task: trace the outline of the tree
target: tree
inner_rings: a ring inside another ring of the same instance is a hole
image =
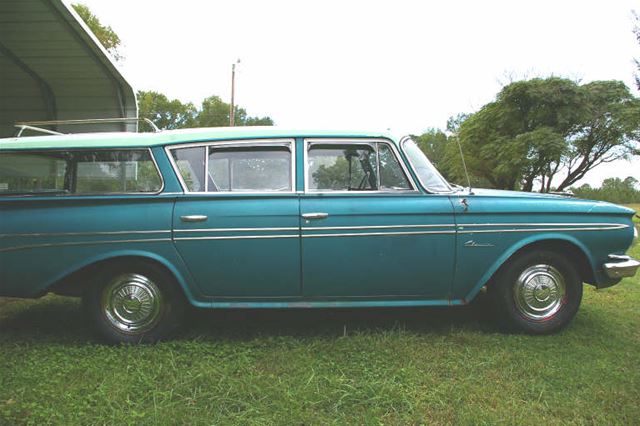
[[[630,176],[623,180],[619,178],[609,178],[604,180],[600,188],[593,188],[589,185],[585,184],[578,188],[572,189],[576,196],[588,199],[594,199],[618,203],[636,203],[640,202],[640,189],[638,180]]]
[[[229,104],[223,101],[217,96],[210,96],[203,101],[199,110],[191,103],[183,103],[176,99],[170,100],[163,94],[152,91],[139,91],[137,95],[139,108],[139,117],[151,119],[160,129],[171,129],[201,127],[221,127],[229,125]],[[236,117],[235,122],[237,126],[273,125],[273,120],[269,117],[250,117],[244,108],[236,106]]]
[[[229,125],[229,117],[230,105],[217,96],[210,96],[203,101],[201,108],[196,117],[196,123],[198,127],[220,127]],[[274,123],[270,117],[252,117],[248,116],[246,110],[236,105],[235,108],[235,124],[238,126],[257,126],[261,125],[272,126]]]
[[[543,191],[550,191],[552,179],[561,172],[567,174],[557,189],[561,190],[570,186],[599,164],[639,154],[637,147],[640,125],[640,100],[632,96],[624,84],[617,81],[602,81],[581,85],[566,79],[553,77],[511,83],[503,88],[495,101],[486,105],[460,123],[457,135],[463,148],[470,173],[487,180],[491,186],[504,189],[521,189],[531,191],[535,183],[540,183]],[[454,149],[448,149],[447,154],[450,174],[459,178],[463,176],[461,163],[453,161]]]
[[[193,104],[189,103],[184,104],[176,99],[170,100],[164,95],[160,93],[152,91],[139,91],[137,94],[139,113],[139,118],[147,118],[154,122],[160,129],[173,129],[189,127],[196,127],[196,120],[197,110]]]
[[[100,21],[90,10],[86,5],[79,3],[74,3],[72,6],[103,46],[111,55],[114,59],[118,60],[122,59],[122,57],[118,50],[121,43],[119,36],[115,33],[111,27],[103,25]]]
[[[563,165],[567,171],[567,175],[559,185],[557,190],[563,190],[582,178],[592,169],[600,164],[628,158],[635,155],[640,155],[640,100],[632,96],[627,88],[621,81],[597,81],[581,86],[585,98],[584,113],[579,121],[575,126],[568,141],[568,147],[563,158]]]

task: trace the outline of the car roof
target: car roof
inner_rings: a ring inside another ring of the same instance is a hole
[[[128,133],[124,132],[110,133],[90,133],[18,137],[0,139],[0,150],[14,150],[76,148],[120,148],[149,147],[205,141],[271,138],[287,138],[302,137],[306,138],[321,137],[362,138],[386,138],[397,142],[396,138],[386,132],[342,130],[312,130],[286,129],[274,126],[254,126],[252,127],[226,127],[186,129],[163,131],[155,133]]]

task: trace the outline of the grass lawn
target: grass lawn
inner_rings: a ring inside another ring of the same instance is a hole
[[[640,420],[640,275],[600,292],[586,285],[582,307],[572,325],[559,335],[540,337],[501,334],[487,321],[482,301],[460,309],[258,311],[194,312],[184,335],[175,341],[142,347],[109,347],[96,343],[75,299],[50,296],[34,301],[0,300],[0,424],[330,424],[416,424],[420,423],[513,424],[569,423],[582,424],[637,424]],[[640,244],[629,252],[640,258]]]

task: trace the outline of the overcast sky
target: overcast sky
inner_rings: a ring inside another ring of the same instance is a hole
[[[632,10],[640,10],[640,2],[624,0],[594,1],[347,1],[242,1],[80,0],[121,37],[124,59],[119,63],[125,76],[137,90],[155,90],[174,98],[199,104],[205,97],[216,94],[229,102],[231,62],[241,59],[236,80],[236,102],[247,109],[249,115],[271,116],[279,126],[311,128],[386,129],[399,133],[420,133],[430,127],[445,128],[447,118],[462,112],[473,112],[492,100],[503,85],[515,79],[555,75],[585,82],[608,79],[622,80],[639,96],[633,81],[633,57],[640,57],[640,49],[632,33]],[[640,158],[632,162],[620,162],[594,169],[583,181],[598,186],[603,178],[633,176],[640,180]]]

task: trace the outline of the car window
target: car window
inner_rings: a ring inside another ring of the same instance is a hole
[[[271,142],[262,142],[214,143],[196,147],[176,148],[170,148],[171,155],[185,187],[190,192],[293,192],[293,163],[292,142]]]
[[[157,192],[161,186],[160,177],[148,151],[91,151],[74,153],[73,160],[76,169],[74,187],[74,193],[88,193],[92,194],[107,193]]]
[[[291,149],[287,146],[272,146],[224,147],[210,146],[208,163],[209,191],[226,192],[236,191],[247,192],[272,191],[292,191],[291,169]]]
[[[0,194],[10,195],[33,194],[101,194],[158,192],[162,186],[162,180],[148,150],[85,150],[69,151],[57,150],[45,152],[10,152],[0,153]]]
[[[204,177],[205,161],[205,147],[201,147],[179,148],[171,151],[172,156],[184,183],[189,192],[201,192],[205,191],[205,181]]]
[[[382,190],[410,190],[411,186],[398,160],[389,146],[385,143],[378,143],[379,166],[380,180],[380,186]]]
[[[307,168],[308,190],[313,191],[377,191],[410,190],[411,186],[391,148],[385,143],[329,143],[315,142],[310,144],[307,149]]]
[[[431,163],[426,156],[413,140],[407,138],[402,144],[402,148],[419,180],[426,189],[435,192],[451,192],[451,187],[437,170]]]

